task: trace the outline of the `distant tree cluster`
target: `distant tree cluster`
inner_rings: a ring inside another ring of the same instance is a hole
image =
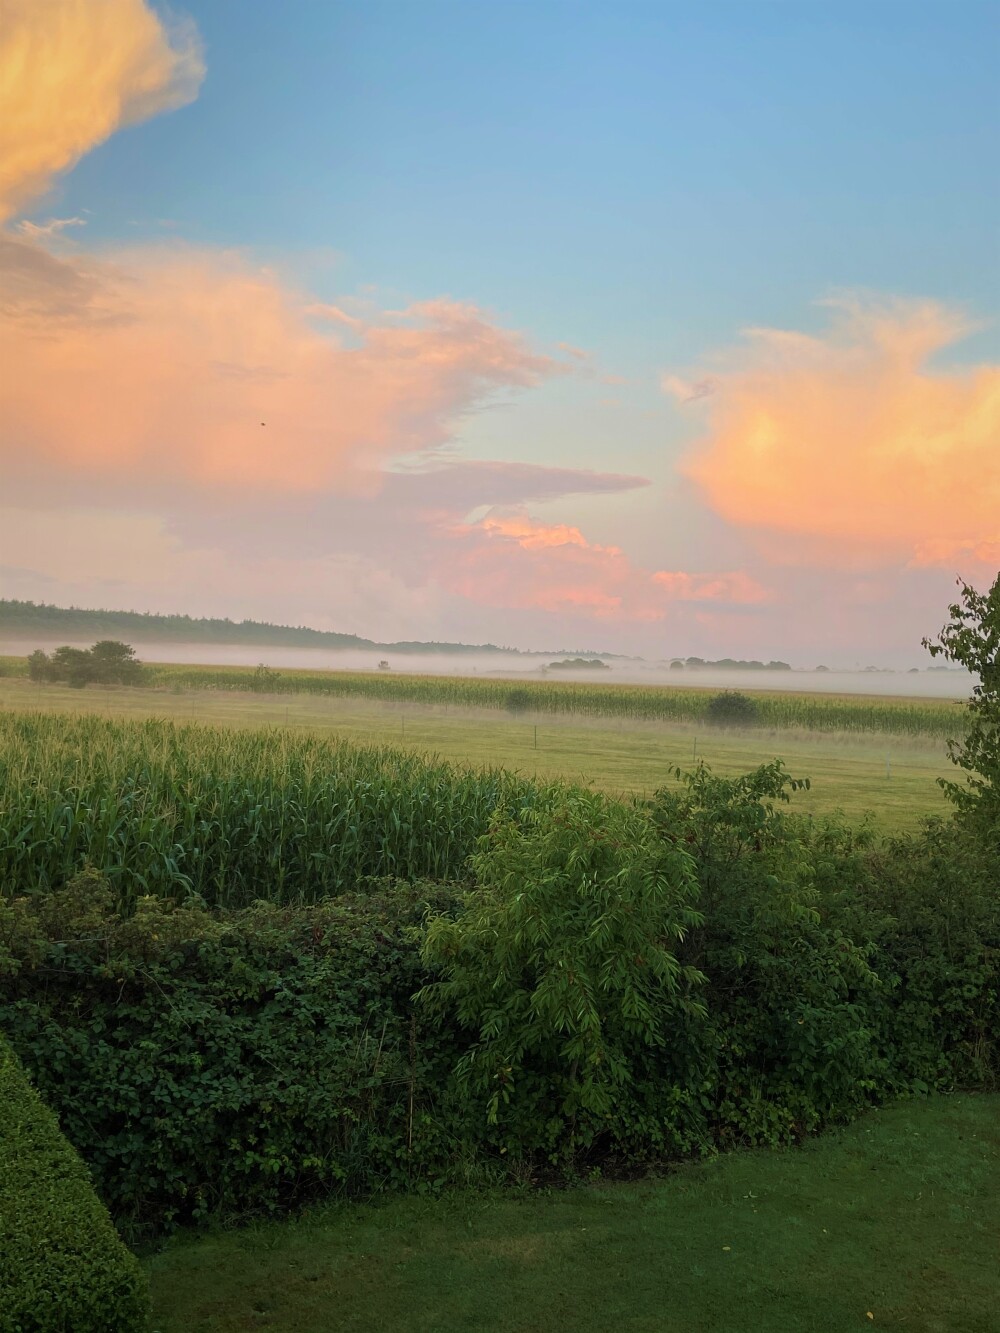
[[[789,663],[776,660],[764,662],[758,660],[722,659],[713,661],[694,657],[689,657],[685,659],[676,658],[671,660],[670,667],[675,670],[687,668],[694,669],[724,669],[788,671],[792,669]]]
[[[558,661],[554,661],[549,664],[549,669],[560,670],[598,669],[611,670],[607,664],[598,658],[587,659],[580,657]]]
[[[103,640],[94,644],[90,650],[64,646],[55,649],[50,656],[39,648],[28,656],[29,677],[36,682],[66,683],[78,689],[90,684],[113,684],[136,685],[143,683],[143,665],[136,659],[134,649],[128,644],[113,640]]]

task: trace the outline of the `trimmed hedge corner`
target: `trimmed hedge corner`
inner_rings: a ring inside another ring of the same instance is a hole
[[[109,1333],[139,1333],[147,1327],[146,1285],[137,1260],[121,1242],[106,1210],[95,1193],[83,1162],[61,1133],[55,1115],[44,1105],[5,1040],[0,1036],[0,1333]]]

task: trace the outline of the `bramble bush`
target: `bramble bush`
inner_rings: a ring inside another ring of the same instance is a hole
[[[419,959],[418,925],[429,906],[446,911],[454,893],[437,885],[375,883],[367,894],[294,909],[263,903],[230,913],[146,897],[128,919],[117,914],[113,889],[92,871],[58,892],[0,904],[0,1025],[95,1176],[101,1195],[128,1236],[140,1236],[212,1214],[237,1216],[272,1211],[334,1191],[364,1192],[431,1179],[450,1149],[439,1089],[446,1084],[452,1052],[413,1009],[409,999],[426,979]]]

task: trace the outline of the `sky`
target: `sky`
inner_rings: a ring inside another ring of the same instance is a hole
[[[969,0],[690,0],[297,0],[203,0],[169,8],[141,0],[0,0],[0,595],[53,603],[301,623],[381,640],[425,639],[670,656],[776,658],[802,665],[926,665],[919,641],[944,623],[957,576],[985,587],[1000,569],[1000,5]]]

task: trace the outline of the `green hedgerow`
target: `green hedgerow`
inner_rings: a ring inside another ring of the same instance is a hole
[[[74,1333],[140,1333],[147,1324],[146,1284],[137,1260],[122,1244],[102,1203],[95,1194],[87,1169],[60,1131],[55,1115],[46,1107],[24,1073],[8,1043],[0,1037],[0,1333],[45,1333],[72,1329]]]

